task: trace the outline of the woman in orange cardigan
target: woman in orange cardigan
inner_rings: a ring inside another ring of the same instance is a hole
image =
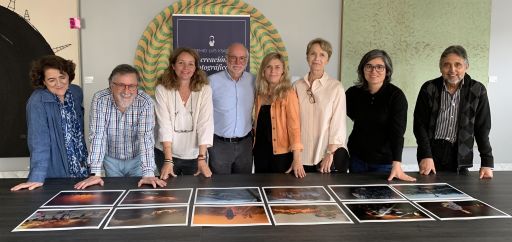
[[[289,173],[292,171],[296,177],[301,178],[306,175],[300,158],[300,153],[303,148],[300,135],[300,124],[299,105],[297,95],[291,84],[288,74],[288,69],[285,65],[284,57],[281,54],[273,52],[266,55],[261,64],[256,81],[256,89],[257,95],[255,103],[255,143],[253,152],[255,169],[255,173],[280,173],[284,172]]]

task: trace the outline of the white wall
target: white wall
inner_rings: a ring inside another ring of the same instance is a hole
[[[512,50],[511,46],[512,40],[512,32],[510,26],[512,19],[510,12],[512,9],[512,1],[508,0],[492,0],[491,30],[490,48],[489,59],[489,75],[497,78],[496,82],[490,82],[487,88],[491,107],[492,127],[490,136],[493,153],[497,166],[496,168],[512,170],[512,129],[510,123],[512,120],[512,79],[511,75],[512,60]]]
[[[83,73],[84,77],[90,76],[94,77],[93,83],[84,83],[87,122],[89,106],[93,93],[107,86],[107,79],[110,72],[118,63],[133,63],[137,43],[148,24],[159,12],[174,2],[170,1],[158,0],[152,1],[134,0],[128,2],[121,0],[89,0],[81,2],[81,16],[86,25],[82,32],[82,45]],[[327,71],[333,76],[339,78],[339,55],[340,37],[341,21],[341,0],[322,0],[322,4],[317,4],[312,1],[298,0],[283,0],[279,1],[263,0],[248,0],[247,3],[255,7],[269,19],[280,33],[288,51],[291,75],[296,76],[302,76],[307,72],[308,68],[305,58],[305,49],[308,42],[313,38],[320,37],[327,39],[332,43],[334,50]],[[284,8],[290,8],[283,14]]]
[[[95,84],[84,84],[87,108],[93,93],[98,90],[107,86],[106,79],[114,66],[120,63],[132,63],[137,42],[148,23],[157,13],[174,2],[161,0],[148,1],[140,0],[131,0],[128,5],[122,0],[88,0],[81,2],[81,17],[85,20],[86,28],[82,30],[82,48],[83,70],[84,76],[95,76]],[[255,7],[271,21],[280,34],[286,46],[289,55],[290,73],[294,76],[302,76],[307,72],[308,68],[305,58],[305,48],[310,39],[321,37],[330,41],[334,49],[327,71],[331,75],[340,79],[340,50],[342,5],[340,0],[325,0],[317,1],[295,0],[246,0],[247,3]],[[498,77],[498,82],[490,83],[488,87],[492,113],[493,127],[491,133],[491,140],[497,169],[512,169],[512,159],[507,153],[508,138],[512,136],[512,130],[507,127],[506,122],[511,119],[510,102],[505,101],[512,87],[506,72],[510,65],[509,57],[512,56],[512,48],[508,47],[512,40],[512,33],[506,25],[512,20],[508,12],[512,7],[512,2],[505,0],[493,0],[492,5],[490,61],[489,75]],[[404,165],[407,170],[417,170],[416,155],[416,148],[406,147],[403,155]],[[479,167],[480,159],[476,150],[475,155],[475,168]]]
[[[138,40],[149,22],[163,9],[174,2],[167,0],[132,0],[128,2],[123,0],[85,0],[80,2],[80,14],[84,22],[84,27],[81,34],[82,54],[82,69],[84,77],[90,76],[94,77],[93,83],[84,83],[86,114],[86,123],[88,123],[88,115],[90,103],[93,93],[107,86],[107,78],[113,68],[120,63],[133,63],[134,55]],[[288,50],[291,75],[302,76],[308,69],[305,60],[305,48],[308,41],[316,37],[321,37],[330,41],[334,47],[334,52],[326,71],[339,79],[340,62],[341,0],[333,0],[309,1],[303,0],[246,0],[247,3],[255,7],[271,21],[279,32]],[[505,169],[512,170],[512,158],[509,152],[512,134],[512,129],[508,127],[507,123],[511,118],[511,102],[507,98],[511,96],[512,86],[508,72],[511,64],[512,49],[510,45],[512,41],[512,32],[508,26],[512,19],[508,11],[512,8],[512,1],[504,0],[492,0],[492,7],[490,61],[489,76],[497,76],[497,82],[490,83],[488,88],[492,114],[493,127],[491,133],[491,141],[497,169]],[[417,170],[416,159],[416,148],[406,147],[404,151],[403,159],[406,170]],[[17,170],[12,166],[26,169],[28,163],[10,159],[0,159],[1,171],[5,167],[11,170]],[[479,155],[475,152],[475,167],[479,167]]]
[[[277,1],[267,0],[245,0],[245,2],[257,8],[274,26],[280,34],[286,46],[289,57],[290,75],[303,77],[309,69],[306,60],[306,47],[309,41],[315,38],[320,37],[329,41],[333,47],[333,53],[326,69],[326,72],[333,77],[340,78],[340,57],[342,5],[340,0],[323,0],[317,1],[295,0],[281,0]]]

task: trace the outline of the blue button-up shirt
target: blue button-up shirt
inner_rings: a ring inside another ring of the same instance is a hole
[[[250,73],[244,72],[238,81],[233,80],[227,71],[227,70],[210,75],[209,78],[210,84],[212,88],[212,93],[214,113],[214,133],[219,136],[230,138],[235,137],[243,137],[249,133],[252,128],[252,111],[254,102],[255,84],[255,77]]]
[[[91,147],[88,159],[91,169],[91,173],[100,173],[105,154],[106,156],[121,160],[128,160],[140,156],[143,176],[154,176],[154,169],[155,165],[153,148],[154,146],[154,136],[153,131],[155,123],[153,102],[150,96],[139,90],[137,95],[131,106],[123,113],[117,109],[111,90],[107,88],[96,93],[93,98],[91,106],[90,125],[90,133]]]

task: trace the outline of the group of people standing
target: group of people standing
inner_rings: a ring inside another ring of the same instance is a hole
[[[390,57],[384,50],[371,50],[363,56],[357,68],[358,81],[345,92],[341,82],[330,77],[324,70],[332,55],[332,47],[328,41],[318,38],[309,42],[305,51],[309,71],[304,77],[292,84],[284,56],[276,52],[269,53],[263,59],[256,77],[245,71],[249,60],[249,52],[243,44],[235,43],[229,46],[226,53],[227,69],[207,77],[199,67],[199,56],[195,50],[188,48],[177,48],[169,59],[169,68],[158,78],[154,99],[139,89],[140,75],[132,66],[124,64],[117,66],[109,76],[109,87],[96,93],[91,104],[90,131],[91,146],[88,155],[83,132],[83,94],[79,87],[70,83],[74,78],[74,63],[57,56],[44,56],[32,64],[31,76],[35,90],[27,102],[28,141],[31,165],[28,181],[15,186],[10,190],[33,189],[43,185],[45,178],[58,177],[86,178],[75,185],[76,190],[103,183],[101,172],[103,167],[106,176],[142,176],[138,185],[146,184],[163,187],[169,177],[179,175],[246,174],[257,173],[292,173],[299,178],[305,177],[307,172],[340,173],[382,172],[389,173],[388,181],[394,178],[407,181],[417,180],[403,172],[401,165],[408,106],[406,97],[400,88],[392,84],[393,65]],[[467,172],[473,161],[473,146],[476,139],[482,161],[479,178],[492,178],[493,157],[489,139],[491,122],[489,105],[485,87],[466,74],[469,64],[466,52],[462,46],[450,46],[442,53],[439,64],[441,77],[426,82],[421,88],[414,112],[414,132],[418,146],[417,156],[420,174],[425,175],[439,171]],[[353,129],[346,143],[346,116],[354,121]]]

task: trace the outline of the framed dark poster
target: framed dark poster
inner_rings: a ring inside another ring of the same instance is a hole
[[[179,14],[172,15],[173,27],[173,48],[176,49],[180,47],[188,47],[196,50],[200,56],[200,68],[209,75],[226,69],[226,51],[229,45],[236,42],[241,43],[250,51],[250,15],[201,15]],[[249,64],[246,69],[249,73]]]

